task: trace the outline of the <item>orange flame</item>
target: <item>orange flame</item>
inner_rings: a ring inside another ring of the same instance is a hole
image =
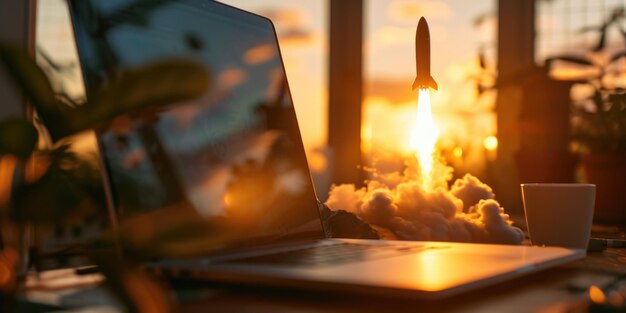
[[[435,146],[439,136],[438,130],[434,122],[429,91],[427,88],[419,88],[416,124],[411,135],[411,146],[416,152],[416,156],[420,165],[420,174],[421,184],[424,190],[428,190],[432,188],[433,178],[433,168],[436,155]]]

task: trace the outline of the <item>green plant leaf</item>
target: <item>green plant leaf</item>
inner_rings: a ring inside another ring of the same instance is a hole
[[[596,45],[593,49],[592,51],[598,52],[599,51],[603,50],[606,44],[606,39],[608,24],[605,24],[601,27],[600,32],[600,36]]]
[[[564,55],[560,56],[557,56],[547,59],[548,62],[551,62],[557,60],[583,65],[594,65],[591,61],[583,57],[576,56],[570,55]]]
[[[32,153],[38,141],[38,133],[36,129],[32,124],[32,123],[22,118],[11,118],[0,121],[0,153],[14,155],[23,160],[27,159]]]
[[[120,245],[124,250],[126,256],[139,260],[155,257],[160,258],[183,258],[203,255],[214,250],[236,242],[239,233],[226,227],[228,222],[221,218],[203,218],[195,210],[184,203],[180,203],[153,211],[132,216],[126,216],[118,227],[117,233],[104,234],[105,241],[111,241],[114,236],[118,236]]]
[[[602,27],[603,26],[584,26],[586,27],[581,27],[578,31],[578,32],[583,33],[591,31],[601,31]]]
[[[626,50],[621,50],[623,51],[616,52],[610,59],[609,63],[610,63],[614,62],[623,57],[626,57]]]
[[[592,99],[596,109],[596,114],[602,114],[604,111],[603,105],[604,103],[600,90],[595,90],[597,91],[593,94],[591,99]]]
[[[124,73],[107,85],[92,94],[88,102],[74,109],[68,108],[58,101],[46,75],[25,51],[6,45],[0,44],[0,63],[5,66],[20,88],[26,93],[42,119],[54,141],[58,140],[81,131],[101,125],[121,115],[138,111],[147,107],[156,108],[160,106],[198,98],[208,90],[210,83],[210,74],[200,62],[183,59],[177,59],[165,60],[147,65]]]
[[[179,312],[179,305],[172,296],[173,291],[165,284],[151,276],[138,265],[127,260],[122,260],[115,255],[115,251],[101,249],[89,253],[91,258],[97,265],[99,270],[106,278],[104,285],[113,296],[125,307],[124,311],[142,313],[152,312],[156,313]]]
[[[43,115],[57,115],[59,110],[53,89],[46,75],[29,55],[26,51],[9,46],[0,44],[0,61],[6,68],[20,88],[25,92],[39,113]]]
[[[90,95],[87,103],[73,110],[68,111],[61,123],[44,121],[48,127],[52,138],[57,140],[80,131],[102,125],[121,115],[132,113],[138,113],[145,109],[153,110],[165,105],[169,105],[201,97],[208,90],[210,83],[210,76],[203,64],[194,61],[179,59],[172,59],[150,64],[124,73],[117,79]]]
[[[81,187],[64,171],[53,164],[40,179],[32,183],[28,183],[16,186],[13,192],[12,197],[14,205],[14,216],[19,220],[26,220],[32,222],[43,224],[51,224],[62,220],[71,212],[76,209],[80,202],[85,199],[85,195]]]

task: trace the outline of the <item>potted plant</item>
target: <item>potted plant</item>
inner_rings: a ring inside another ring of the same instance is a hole
[[[594,97],[593,105],[596,111],[590,112],[584,109],[579,109],[574,120],[574,139],[582,153],[582,166],[586,181],[597,185],[595,214],[594,220],[601,223],[620,224],[626,223],[626,193],[622,182],[626,175],[626,94],[622,88],[613,90],[597,90]]]
[[[88,100],[83,103],[68,105],[67,98],[56,93],[44,72],[26,52],[0,43],[0,67],[4,68],[27,97],[45,126],[46,130],[37,129],[30,120],[20,117],[0,120],[0,311],[12,311],[15,307],[15,295],[24,272],[19,267],[27,263],[22,252],[26,247],[23,230],[32,227],[52,227],[65,219],[92,210],[94,202],[100,201],[84,180],[85,171],[78,167],[83,165],[67,149],[69,137],[83,131],[106,125],[119,116],[131,114],[144,114],[147,108],[152,112],[160,106],[196,98],[206,93],[210,85],[210,76],[203,64],[184,59],[162,60],[122,73],[98,90],[92,91]],[[105,285],[127,310],[138,312],[165,312],[174,310],[175,304],[167,288],[136,267],[142,257],[149,257],[165,252],[178,254],[193,253],[188,246],[176,246],[173,238],[182,236],[192,243],[198,231],[212,231],[212,226],[197,216],[172,214],[174,210],[166,210],[158,216],[148,216],[122,221],[116,231],[108,231],[79,248],[106,278]],[[116,258],[114,243],[123,247],[126,253],[124,259]],[[50,147],[42,148],[37,144],[44,136]],[[202,242],[203,246],[218,245],[219,238],[212,243]],[[153,235],[146,238],[145,230]],[[158,225],[153,229],[148,225]],[[162,88],[151,88],[156,85]]]
[[[595,31],[599,33],[599,41],[585,56],[565,55],[550,58],[548,62],[559,61],[567,65],[566,71],[577,65],[587,75],[579,75],[574,81],[586,96],[573,100],[572,119],[573,149],[581,155],[582,180],[597,185],[596,202],[594,221],[599,223],[618,224],[626,223],[626,192],[624,192],[623,181],[626,176],[626,78],[626,49],[609,52],[606,43],[608,31],[613,28],[618,29],[623,36],[623,42],[626,47],[626,30],[623,26],[624,8],[617,8],[605,23],[597,27],[586,27],[580,31],[584,32]],[[552,66],[556,75],[562,68]]]

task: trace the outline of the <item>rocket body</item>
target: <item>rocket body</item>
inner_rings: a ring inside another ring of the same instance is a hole
[[[437,90],[438,86],[432,77],[430,71],[431,59],[429,27],[424,17],[421,17],[417,26],[415,43],[416,61],[416,77],[412,87],[413,90],[420,88],[427,88],[429,87]]]

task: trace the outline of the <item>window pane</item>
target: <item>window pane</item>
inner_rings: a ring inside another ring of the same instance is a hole
[[[327,1],[313,1],[307,0],[285,1],[280,0],[262,1],[236,0],[222,0],[221,2],[270,18],[275,25],[284,62],[305,146],[309,150],[317,149],[326,145],[327,129]]]
[[[467,171],[480,175],[486,161],[486,154],[482,143],[485,138],[495,134],[496,123],[493,107],[495,98],[493,92],[488,92],[479,97],[477,93],[476,78],[484,79],[486,83],[491,83],[495,70],[496,31],[495,0],[467,1],[460,0],[448,1],[431,0],[426,1],[368,0],[366,8],[366,45],[365,49],[366,87],[364,102],[363,147],[365,155],[371,156],[382,153],[405,155],[413,152],[410,144],[412,131],[415,126],[417,103],[417,91],[412,91],[411,87],[415,76],[415,35],[417,22],[423,16],[427,19],[430,31],[431,55],[431,73],[440,88],[430,93],[436,123],[440,136],[440,148],[451,164],[457,168],[457,175]],[[487,70],[481,70],[478,59],[479,51],[485,55]]]

